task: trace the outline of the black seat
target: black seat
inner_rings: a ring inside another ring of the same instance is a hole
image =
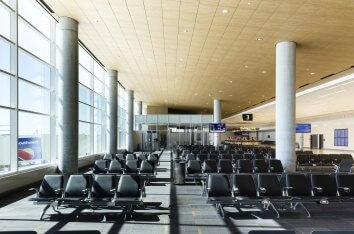
[[[187,174],[190,175],[195,175],[200,174],[202,173],[201,162],[198,160],[189,160],[187,164]]]
[[[224,214],[223,205],[232,204],[233,204],[233,199],[231,195],[231,190],[228,176],[224,174],[209,174],[207,180],[207,197],[208,195],[207,203],[210,204],[215,204],[217,209],[221,212],[222,216],[224,218]]]
[[[308,174],[312,190],[314,196],[326,197],[327,199],[325,200],[330,201],[337,201],[336,195],[337,193],[337,188],[336,184],[335,179],[328,174],[318,174],[312,173],[314,174]]]
[[[73,175],[70,175],[70,176],[66,185],[63,197],[57,200],[61,203],[65,205],[82,205],[85,201],[86,197],[87,199],[89,195],[90,178],[90,175],[86,174],[77,174]]]
[[[338,165],[341,161],[343,159],[342,155],[338,154],[331,154],[333,164]]]
[[[275,159],[270,159],[268,162],[269,169],[270,173],[283,173],[284,171],[284,170],[281,160]]]
[[[132,160],[136,160],[136,156],[133,154],[127,154],[126,157],[126,161]]]
[[[354,201],[354,174],[340,173],[336,173],[332,174],[334,175],[336,182],[338,194],[344,199],[341,200],[348,201]]]
[[[108,170],[109,173],[113,173],[122,174],[123,172],[123,168],[121,162],[118,160],[112,160],[110,163]]]
[[[253,162],[253,169],[254,173],[267,173],[268,171],[268,166],[265,160],[263,159],[254,159]]]
[[[215,160],[205,160],[202,165],[202,169],[203,173],[217,173],[217,164]]]
[[[219,151],[215,150],[211,150],[210,153],[211,154],[215,155],[219,155]]]
[[[236,201],[242,201],[247,200],[258,201],[262,200],[258,197],[257,196],[257,192],[253,176],[252,174],[233,174],[232,177],[232,191],[235,198],[236,196]]]
[[[115,180],[115,176],[113,175],[94,175],[91,190],[91,196],[86,200],[92,205],[94,205],[107,206],[110,201],[114,198],[115,194],[115,189],[116,185]]]
[[[320,156],[319,154],[320,165],[323,166],[332,166],[333,164],[331,155],[327,154],[321,154]]]
[[[127,160],[125,164],[124,172],[127,173],[136,173],[140,172],[138,170],[138,161],[136,160]]]
[[[107,173],[108,168],[107,167],[107,162],[110,162],[110,160],[96,160],[92,169],[93,173],[96,174],[103,173]]]
[[[238,173],[252,173],[253,171],[253,165],[251,160],[245,159],[239,159],[237,162],[237,167]]]
[[[229,174],[233,173],[233,170],[232,161],[228,159],[220,159],[218,163],[218,172],[221,173],[225,174]]]
[[[253,154],[248,153],[244,153],[246,154],[243,154],[243,158],[249,160],[253,160],[254,158]]]
[[[243,159],[243,155],[241,154],[234,154],[233,153],[232,158],[233,163],[236,163],[239,159]]]
[[[201,161],[203,163],[206,159],[207,161],[208,155],[207,154],[198,154],[197,157],[197,159]]]
[[[237,153],[236,152],[235,150],[234,150],[228,150],[228,154],[232,155]]]
[[[308,166],[310,165],[310,161],[309,156],[308,154],[300,154],[298,155],[297,156],[297,162],[298,166]]]
[[[156,171],[155,170],[155,163],[153,161],[147,160],[143,160],[140,167],[140,174],[145,175],[150,175],[150,176],[154,175]]]
[[[201,154],[207,155],[209,152],[208,150],[201,150],[200,153]]]
[[[209,154],[209,160],[213,160],[218,161],[219,160],[219,156],[216,154]]]
[[[260,153],[256,153],[255,155],[254,153],[254,159],[263,159],[264,160],[265,159],[264,155]]]
[[[38,189],[34,188],[30,189],[31,190],[35,190],[36,192],[36,197],[30,198],[29,201],[33,201],[34,203],[39,205],[42,204],[46,205],[41,214],[40,219],[41,221],[48,208],[52,205],[53,201],[54,201],[62,196],[62,194],[64,183],[64,175],[60,174],[53,174],[51,175],[45,175]],[[54,210],[54,206],[52,206],[53,208]]]
[[[120,161],[125,161],[125,155],[123,154],[116,154],[116,159]]]
[[[349,159],[353,160],[353,158],[351,154],[341,154],[343,160],[344,159]]]
[[[151,154],[148,156],[148,160],[154,162],[155,165],[157,165],[159,160],[158,155],[156,154]]]
[[[318,155],[314,154],[310,154],[309,157],[310,163],[313,167],[314,166],[320,165],[320,159]]]
[[[220,159],[225,159],[232,160],[232,155],[230,154],[222,154],[220,157]]]
[[[219,150],[219,155],[226,154],[227,154],[228,151],[226,150]]]
[[[191,160],[196,160],[196,156],[193,154],[188,154],[186,157],[186,162],[190,161]]]

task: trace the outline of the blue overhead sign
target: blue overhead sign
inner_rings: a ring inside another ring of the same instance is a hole
[[[296,133],[311,133],[311,124],[296,124]]]

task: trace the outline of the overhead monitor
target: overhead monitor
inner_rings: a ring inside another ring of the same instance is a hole
[[[311,124],[306,123],[302,123],[300,124],[296,124],[296,133],[311,133]]]
[[[253,121],[253,114],[242,114],[242,117],[243,121]]]
[[[221,133],[226,132],[226,124],[224,123],[209,123],[209,132],[212,133]]]

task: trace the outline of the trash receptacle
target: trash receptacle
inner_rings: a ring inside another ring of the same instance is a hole
[[[179,185],[184,184],[185,182],[185,162],[180,160],[175,160],[173,165],[174,175],[174,184]]]

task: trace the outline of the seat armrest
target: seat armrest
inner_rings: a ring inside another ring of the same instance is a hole
[[[350,193],[350,188],[346,187],[338,187],[338,190],[340,190],[344,192],[345,193]]]
[[[270,167],[270,169],[272,172],[275,168],[274,167]]]
[[[322,193],[323,189],[324,188],[318,187],[314,187],[313,190],[318,192],[321,193]]]
[[[58,194],[62,193],[63,191],[63,189],[61,188],[59,189],[54,190],[55,193]]]
[[[233,195],[235,195],[239,193],[239,189],[237,187],[233,187],[232,189]]]
[[[37,188],[31,188],[28,190],[33,191],[37,192],[36,193],[37,198],[39,194],[39,189]]]
[[[262,187],[260,187],[259,190],[260,193],[266,193],[266,188]]]
[[[87,189],[83,189],[82,192],[84,194],[88,194],[89,190],[86,188]]]
[[[293,189],[295,188],[291,187],[283,187],[283,190],[286,191]]]

